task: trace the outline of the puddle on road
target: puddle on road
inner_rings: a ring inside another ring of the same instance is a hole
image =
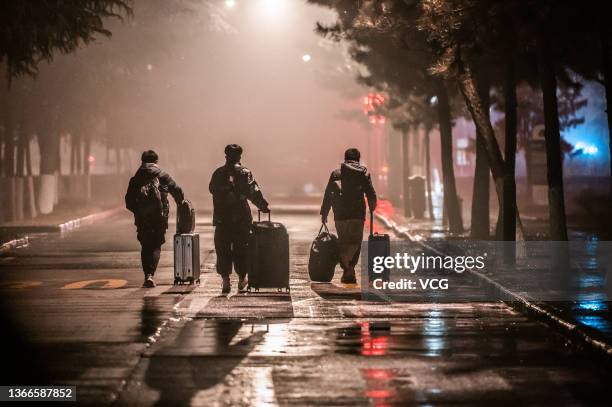
[[[397,321],[363,322],[347,327],[337,328],[335,347],[335,353],[365,356],[385,356],[398,353],[413,352],[422,356],[430,357],[441,356],[447,348],[447,329],[445,319],[441,315],[441,311],[433,310],[422,320],[417,320],[417,325],[412,321]]]

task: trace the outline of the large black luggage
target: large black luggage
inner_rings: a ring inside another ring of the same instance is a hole
[[[328,230],[327,226],[324,222],[319,231],[318,235],[313,242],[311,246],[308,267],[309,276],[312,281],[319,282],[330,282],[334,276],[335,268],[339,261],[339,256],[337,242],[337,237]]]
[[[196,220],[195,219],[195,210],[192,205],[190,201],[184,200],[181,204],[177,206],[177,234],[189,234],[194,232]]]
[[[390,272],[388,268],[385,268],[381,273],[375,273],[373,269],[374,268],[373,261],[374,258],[380,256],[386,257],[390,256],[390,238],[388,234],[384,234],[374,233],[373,229],[374,219],[372,210],[370,213],[370,233],[368,241],[368,282],[371,282],[377,279],[381,279],[384,281],[389,281],[389,276]]]
[[[268,213],[268,221],[261,221],[261,213],[259,213],[258,222],[253,222],[252,229],[252,233],[249,240],[249,258],[248,291],[254,288],[256,292],[261,288],[277,288],[280,292],[283,288],[289,291],[289,240],[287,230],[283,224],[271,221],[271,215]]]

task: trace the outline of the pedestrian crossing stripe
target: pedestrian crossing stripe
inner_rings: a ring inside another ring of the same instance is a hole
[[[99,279],[95,280],[88,280],[80,281],[68,284],[60,288],[63,289],[70,290],[79,289],[83,289],[87,288],[94,289],[115,289],[123,287],[127,284],[127,280],[119,279]],[[101,286],[91,287],[89,286],[104,282],[105,284]]]

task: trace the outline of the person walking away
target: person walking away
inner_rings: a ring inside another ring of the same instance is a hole
[[[215,226],[214,241],[217,260],[216,269],[222,278],[222,294],[227,294],[231,291],[230,275],[233,267],[239,278],[238,291],[242,291],[247,287],[248,259],[248,244],[252,221],[251,211],[248,201],[252,202],[259,210],[265,213],[269,212],[268,203],[264,198],[262,193],[250,170],[241,164],[242,148],[236,144],[230,144],[224,148],[226,163],[214,171],[209,184],[209,190],[213,197],[213,225]]]
[[[168,227],[169,203],[167,195],[171,194],[178,206],[184,201],[184,195],[182,190],[176,183],[169,174],[162,170],[158,165],[158,154],[151,149],[142,153],[142,164],[130,180],[125,198],[126,208],[133,213],[137,230],[137,238],[141,245],[141,259],[143,272],[145,277],[143,287],[148,288],[156,287],[153,278],[160,259],[161,247],[165,241],[165,234]]]
[[[376,194],[367,168],[360,164],[360,151],[354,147],[345,151],[343,163],[331,173],[325,192],[320,212],[323,223],[327,223],[328,213],[332,208],[338,237],[338,244],[340,264],[343,271],[341,282],[345,284],[356,284],[355,267],[359,259],[366,214],[365,197],[371,212],[376,208],[377,200]]]

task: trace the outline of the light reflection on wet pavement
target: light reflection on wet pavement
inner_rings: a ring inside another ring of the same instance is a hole
[[[203,269],[202,287],[171,287],[171,247],[166,244],[158,276],[159,286],[152,290],[140,289],[137,248],[129,220],[121,217],[105,225],[83,229],[56,241],[41,240],[31,247],[11,254],[13,260],[0,262],[0,289],[4,309],[12,315],[18,332],[34,347],[45,365],[51,382],[78,385],[81,404],[155,405],[400,405],[483,404],[582,405],[602,403],[608,395],[609,371],[541,323],[527,319],[502,303],[429,304],[425,303],[388,304],[360,301],[359,288],[342,286],[336,279],[330,284],[309,284],[306,268],[309,245],[318,228],[315,215],[287,215],[278,219],[289,226],[292,258],[291,295],[271,293],[219,296],[220,280],[213,271],[215,258],[211,252],[211,227],[201,225]],[[105,278],[128,280],[125,286],[116,290],[94,286],[79,290],[59,290],[63,286],[74,281]],[[594,299],[576,305],[592,311],[606,306]],[[16,282],[42,282],[36,286],[15,287]]]

